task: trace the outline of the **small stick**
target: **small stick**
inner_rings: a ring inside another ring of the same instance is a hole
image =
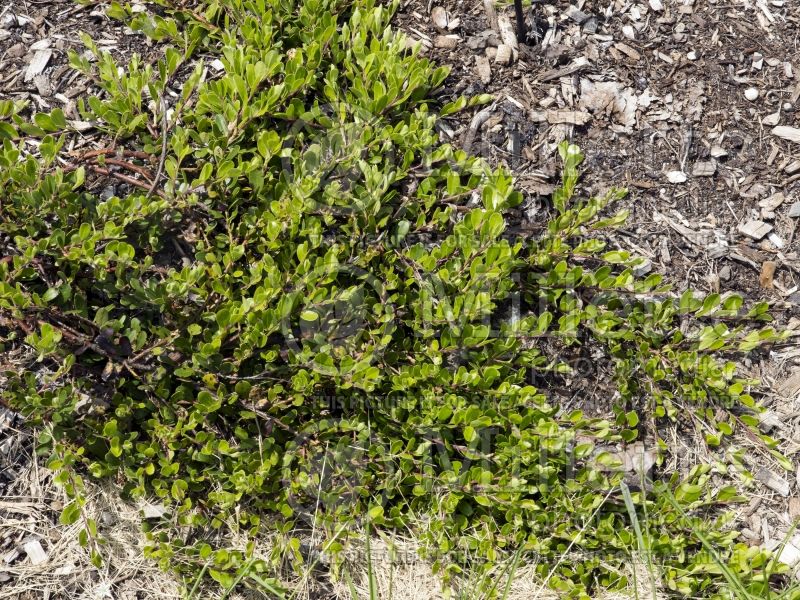
[[[484,9],[486,13],[488,23],[490,28],[495,31],[499,33],[498,19],[497,13],[495,8],[495,4],[494,0],[483,0]]]
[[[469,152],[472,144],[477,134],[481,127],[493,114],[496,108],[496,101],[492,105],[480,111],[474,116],[466,133],[463,147],[465,151]]]
[[[113,165],[129,170],[142,176],[150,182],[152,182],[153,178],[153,174],[143,167],[120,160],[112,158],[105,158],[104,161],[106,164]]]
[[[88,165],[88,168],[93,172],[97,174],[114,177],[124,182],[139,188],[147,190],[149,186],[143,182],[118,172],[106,169],[93,165]]]

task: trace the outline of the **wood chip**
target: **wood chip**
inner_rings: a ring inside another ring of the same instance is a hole
[[[698,161],[694,166],[692,171],[692,175],[698,177],[709,177],[714,175],[716,171],[716,163],[713,161]]]
[[[590,63],[588,57],[581,57],[577,58],[571,63],[565,67],[548,71],[539,76],[539,81],[543,82],[558,79],[565,76],[571,75],[589,67]]]
[[[477,34],[469,37],[466,40],[467,47],[471,50],[476,51],[485,49],[488,46],[496,47],[499,43],[498,36],[493,30],[485,30]]]
[[[659,218],[667,222],[669,226],[685,238],[689,242],[694,245],[702,248],[706,248],[715,242],[716,238],[713,232],[707,229],[695,230],[679,222],[657,212]]]
[[[777,267],[777,263],[773,261],[765,261],[762,265],[759,280],[760,286],[765,289],[772,289],[774,276]]]
[[[800,497],[795,497],[789,498],[788,507],[788,512],[791,520],[796,521],[800,515]]]
[[[70,120],[66,123],[73,129],[78,132],[84,132],[89,130],[93,128],[94,124],[90,122],[78,120]]]
[[[667,179],[670,183],[677,184],[683,183],[687,181],[687,176],[684,172],[675,170],[676,171],[671,171],[667,173]]]
[[[663,9],[663,5],[661,0],[649,0],[649,4],[650,8],[654,11],[662,11]]]
[[[797,395],[800,394],[800,369],[795,369],[792,374],[776,386],[776,393],[782,398],[790,401],[794,400]]]
[[[24,81],[28,82],[32,81],[34,77],[42,73],[52,57],[52,50],[47,49],[36,51],[28,66],[24,76]]]
[[[483,4],[489,26],[493,30],[499,33],[498,16],[495,8],[495,4],[494,0],[484,0]]]
[[[768,259],[763,253],[745,244],[738,244],[735,249],[735,252],[731,254],[731,258],[749,265],[755,269],[760,270],[760,264]]]
[[[727,151],[719,145],[711,146],[710,153],[711,157],[716,158],[722,158],[728,155]]]
[[[51,47],[51,42],[49,38],[45,38],[34,43],[30,46],[30,50],[37,51],[46,49]]]
[[[674,63],[673,59],[669,56],[659,51],[657,51],[654,53],[657,58],[668,64],[672,64]]]
[[[433,23],[438,29],[443,30],[447,29],[449,21],[449,18],[447,12],[442,6],[437,6],[432,9],[431,14],[431,19]]]
[[[784,193],[778,192],[764,199],[759,202],[759,207],[768,211],[773,212],[784,202],[785,198]]]
[[[780,149],[776,146],[773,145],[770,153],[767,160],[767,165],[770,166],[774,163],[777,158],[778,154],[780,153]]]
[[[445,49],[455,49],[458,45],[460,40],[459,36],[455,35],[438,35],[434,40],[434,46]]]
[[[33,79],[34,83],[40,96],[44,97],[48,97],[52,95],[53,90],[52,89],[50,78],[42,74],[38,74]]]
[[[799,202],[795,202],[791,207],[789,211],[788,216],[794,218],[800,218],[800,200]]]
[[[497,48],[495,56],[495,63],[503,65],[509,65],[513,60],[513,48],[505,44],[500,44]]]
[[[788,497],[790,492],[790,485],[788,481],[776,474],[763,468],[758,468],[754,474],[755,478],[766,486],[782,496]]]
[[[492,79],[492,75],[491,68],[489,60],[486,56],[476,56],[476,70],[480,79],[483,84],[489,84]]]
[[[785,247],[785,243],[781,237],[774,232],[773,232],[768,235],[769,240],[776,248],[781,249]]]
[[[142,510],[144,519],[159,519],[167,514],[167,509],[163,505],[157,504],[148,504],[143,505]]]
[[[25,47],[22,43],[18,43],[11,46],[6,52],[6,56],[9,58],[19,58],[23,57],[26,53]]]
[[[642,59],[640,53],[630,46],[624,43],[619,43],[615,44],[615,47],[635,61]]]
[[[800,172],[800,160],[794,160],[785,166],[784,169],[787,175],[793,175]]]
[[[570,110],[546,110],[546,120],[551,124],[561,124],[584,125],[592,119],[592,114],[585,112]]]
[[[514,50],[518,50],[519,46],[514,28],[509,18],[504,15],[498,16],[499,33],[503,43]]]
[[[29,558],[32,565],[42,564],[48,560],[48,556],[42,547],[40,542],[35,539],[29,539],[23,544],[23,548]]]
[[[775,547],[770,549],[775,551],[780,550],[780,554],[778,554],[777,559],[790,567],[794,567],[800,560],[800,548],[795,544],[800,544],[796,537],[789,541],[787,541],[781,549],[781,542],[776,542]]]
[[[764,433],[768,433],[775,428],[782,429],[786,427],[777,414],[772,411],[768,410],[762,413],[759,418],[759,427]]]
[[[744,224],[738,226],[738,231],[743,234],[755,240],[761,240],[773,229],[772,225],[759,220],[751,220]]]
[[[564,11],[567,17],[568,17],[578,24],[582,25],[592,17],[591,15],[583,12],[576,6],[570,4]]]
[[[791,127],[787,126],[777,126],[772,129],[771,133],[776,136],[789,141],[796,143],[800,143],[800,128]]]
[[[763,124],[766,126],[773,126],[777,125],[780,121],[780,111],[775,112],[769,115],[763,119]]]

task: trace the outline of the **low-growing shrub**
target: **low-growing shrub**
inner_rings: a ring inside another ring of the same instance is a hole
[[[682,419],[702,421],[709,446],[725,445],[736,428],[747,427],[781,460],[773,441],[757,431],[751,381],[738,377],[730,357],[781,338],[773,329],[752,326],[769,318],[763,303],[745,309],[739,296],[672,295],[659,275],[636,276],[638,260],[604,242],[604,231],[623,223],[627,214],[608,212],[623,190],[586,200],[575,196],[581,152],[562,143],[563,179],[541,223],[522,225],[514,209],[524,199],[507,173],[438,141],[436,118],[488,100],[484,97],[439,106],[434,93],[447,76],[388,27],[393,9],[367,0],[347,4],[331,0],[214,0],[154,17],[114,3],[110,14],[169,45],[162,60],[150,66],[135,57],[124,70],[86,39],[90,55],[73,53],[71,64],[93,78],[103,93],[80,102],[81,117],[108,133],[109,149],[67,153],[68,123],[60,110],[28,117],[25,104],[0,102],[1,231],[6,256],[0,263],[0,313],[6,350],[26,345],[36,350],[24,371],[7,371],[4,400],[47,428],[40,445],[72,500],[61,516],[66,523],[84,519],[83,541],[102,559],[103,530],[83,511],[82,478],[115,477],[123,495],[162,503],[165,516],[147,522],[151,556],[190,579],[206,572],[227,589],[240,583],[278,594],[281,568],[305,569],[324,558],[335,575],[342,551],[369,526],[412,530],[423,542],[423,552],[447,581],[464,572],[487,573],[518,550],[536,555],[542,581],[572,597],[629,584],[624,567],[634,550],[649,554],[667,588],[687,595],[727,597],[732,572],[754,595],[764,594],[775,566],[765,551],[735,543],[737,533],[706,511],[739,499],[733,487],[710,487],[711,464],[660,476],[629,493],[611,448],[642,439],[666,451],[658,435],[663,424]],[[256,559],[252,549],[228,548],[214,530],[274,534],[274,556]],[[608,406],[607,418],[588,417],[580,407],[598,398]],[[589,382],[567,410],[570,376]]]

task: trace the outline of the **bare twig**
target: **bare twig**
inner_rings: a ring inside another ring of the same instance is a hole
[[[105,169],[95,165],[89,165],[88,168],[93,172],[97,174],[115,177],[121,181],[142,189],[148,190],[149,186],[144,182],[118,172]]]
[[[105,158],[104,161],[107,164],[114,165],[131,171],[140,175],[149,181],[147,182],[153,181],[153,174],[148,170],[141,166],[129,163],[125,161],[112,158]]]
[[[161,133],[162,137],[161,154],[157,170],[152,183],[146,195],[146,198],[151,197],[160,181],[163,171],[166,158],[167,148],[167,136],[168,132],[167,121],[167,108],[166,101],[164,97],[167,89],[165,85],[161,97],[162,129]]]
[[[488,107],[475,114],[466,133],[463,146],[465,151],[469,152],[472,144],[477,134],[481,127],[491,116],[494,113],[497,103],[495,102]]]
[[[486,14],[488,23],[490,28],[499,34],[498,17],[495,6],[495,0],[483,0],[483,4]]]

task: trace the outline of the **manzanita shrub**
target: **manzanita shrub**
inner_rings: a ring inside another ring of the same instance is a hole
[[[150,65],[135,57],[124,69],[85,38],[87,52],[71,54],[71,64],[99,84],[101,96],[80,100],[79,110],[114,146],[106,152],[65,151],[71,127],[60,110],[31,116],[25,103],[0,102],[0,228],[5,256],[0,263],[0,309],[4,349],[27,359],[26,369],[6,372],[2,398],[34,422],[47,425],[39,447],[70,497],[61,520],[84,523],[82,538],[101,562],[105,533],[84,509],[84,478],[114,478],[125,496],[163,507],[161,518],[148,518],[149,555],[190,580],[206,572],[227,589],[242,584],[280,595],[282,576],[323,563],[336,576],[346,549],[370,527],[410,530],[444,582],[486,574],[486,591],[499,589],[489,575],[513,554],[534,555],[541,579],[571,598],[627,585],[631,552],[644,552],[666,590],[695,597],[727,597],[734,583],[759,598],[779,582],[779,569],[766,551],[739,543],[722,506],[741,500],[732,486],[709,485],[712,474],[728,469],[746,483],[749,475],[732,435],[743,426],[781,461],[775,442],[757,430],[757,406],[731,358],[779,340],[762,303],[746,308],[738,295],[672,295],[658,275],[636,276],[637,259],[604,243],[603,231],[624,222],[626,214],[607,212],[623,190],[588,199],[575,196],[581,153],[562,143],[563,180],[540,224],[522,226],[513,209],[523,201],[509,174],[439,142],[435,120],[488,99],[460,100],[443,106],[434,98],[448,71],[419,56],[389,25],[393,9],[370,0],[205,0],[193,8],[167,6],[159,17],[113,3],[109,14],[167,46],[162,60]],[[661,426],[682,421],[700,423],[708,446],[728,449],[718,465],[698,464],[679,473],[660,473],[630,493],[609,449],[642,440],[666,453]],[[225,546],[226,532],[272,536],[272,555]],[[589,376],[586,396],[571,397],[566,383],[579,359],[599,367]],[[591,396],[607,402],[607,418],[588,416],[579,409]]]

